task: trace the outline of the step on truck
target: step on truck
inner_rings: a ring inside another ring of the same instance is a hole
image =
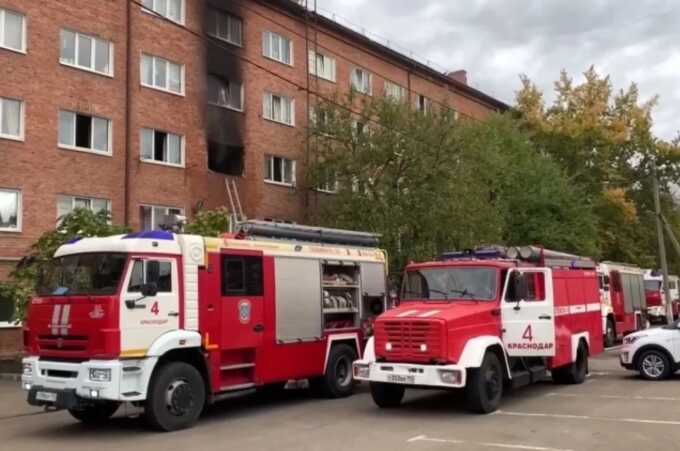
[[[600,263],[597,268],[599,280],[600,298],[602,305],[602,318],[605,347],[612,347],[625,336],[633,332],[647,328],[647,307],[644,288],[644,270],[633,265],[606,261]]]
[[[497,410],[505,388],[521,386],[544,379],[549,370],[555,383],[582,384],[588,371],[588,357],[603,351],[597,275],[594,262],[588,259],[535,247],[513,248],[494,247],[444,254],[439,261],[410,264],[405,268],[399,306],[384,313],[375,322],[374,336],[369,339],[363,357],[352,365],[355,379],[369,381],[372,398],[379,407],[399,406],[406,388],[464,389],[468,407],[474,412],[487,413]]]
[[[42,277],[39,294],[31,300],[24,332],[26,356],[23,361],[22,383],[31,405],[68,410],[73,417],[86,423],[106,421],[123,402],[142,407],[146,417],[153,426],[166,431],[188,427],[196,421],[205,405],[233,393],[256,389],[282,389],[288,380],[309,379],[310,387],[329,398],[351,395],[353,388],[351,364],[362,351],[371,320],[385,309],[387,271],[385,253],[376,247],[376,236],[366,233],[250,221],[240,225],[239,234],[215,238],[162,232],[144,232],[112,237],[77,239],[59,248],[49,271]]]

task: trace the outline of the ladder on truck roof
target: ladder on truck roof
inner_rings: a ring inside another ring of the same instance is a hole
[[[360,232],[348,230],[280,223],[276,223],[265,221],[249,220],[236,223],[235,232],[245,237],[260,238],[278,240],[288,240],[306,242],[363,247],[378,247],[379,235],[366,232]]]

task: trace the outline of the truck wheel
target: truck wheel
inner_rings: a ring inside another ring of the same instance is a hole
[[[484,357],[482,365],[478,368],[468,370],[468,381],[465,388],[465,392],[468,409],[474,412],[486,414],[497,410],[503,393],[503,388],[504,378],[502,365],[494,352],[487,352]]]
[[[614,321],[610,318],[608,318],[606,323],[605,340],[605,344],[604,342],[605,347],[611,347],[615,345],[616,341],[616,333]]]
[[[310,380],[310,387],[317,393],[328,398],[339,398],[348,396],[352,394],[353,390],[352,364],[357,358],[357,354],[353,347],[344,344],[340,344],[332,347],[327,361],[326,372],[323,376]]]
[[[154,427],[163,431],[173,431],[189,427],[197,421],[204,407],[206,392],[204,381],[200,373],[195,367],[183,362],[171,362],[160,367],[152,378],[145,407],[145,414],[148,422]]]
[[[82,408],[74,409],[67,409],[71,416],[83,423],[88,425],[103,424],[118,410],[120,403],[112,401],[110,402],[102,402]]]
[[[552,378],[555,383],[562,384],[580,384],[585,381],[588,371],[588,355],[587,348],[581,343],[578,348],[577,352],[576,361],[569,365],[559,368],[555,368],[552,372]]]
[[[370,387],[371,395],[376,405],[382,408],[390,408],[399,406],[405,394],[405,386],[397,384],[393,384],[376,382],[370,382]]]
[[[637,368],[640,374],[644,379],[651,380],[663,380],[670,376],[671,372],[671,367],[668,357],[661,351],[652,349],[643,352],[637,359]]]

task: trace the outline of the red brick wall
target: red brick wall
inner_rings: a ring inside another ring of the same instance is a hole
[[[5,360],[12,360],[20,357],[22,352],[22,329],[18,327],[7,328],[3,327],[0,330],[0,361]]]

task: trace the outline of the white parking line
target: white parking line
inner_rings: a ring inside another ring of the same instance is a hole
[[[608,395],[604,394],[600,395],[590,394],[579,394],[557,393],[553,392],[545,395],[547,397],[583,398],[597,398],[601,399],[624,400],[655,401],[663,401],[676,402],[680,401],[680,397],[649,396],[636,396],[614,395]]]
[[[561,419],[568,419],[594,421],[630,423],[642,424],[671,425],[680,426],[680,421],[670,420],[655,420],[649,419],[627,418],[603,417],[598,417],[582,415],[559,414],[549,413],[517,412],[511,412],[498,410],[495,415],[527,417],[539,417]]]
[[[426,435],[421,435],[419,436],[413,437],[407,440],[408,443],[419,442],[429,442],[450,444],[459,445],[469,445],[493,448],[514,449],[536,451],[572,451],[574,450],[529,445],[504,443],[484,442],[475,442],[463,440],[451,439],[444,439],[427,437]]]

